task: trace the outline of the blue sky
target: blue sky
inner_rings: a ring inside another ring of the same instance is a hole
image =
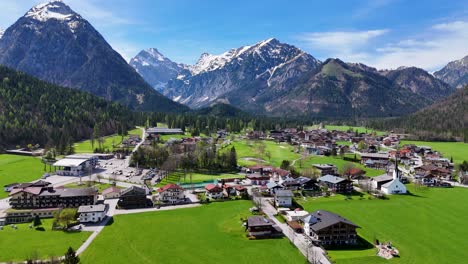
[[[112,46],[128,60],[142,49],[155,47],[173,61],[194,64],[203,52],[218,54],[232,48],[255,43],[273,36],[281,41],[295,45],[321,60],[331,57],[337,57],[349,62],[361,62],[380,68],[395,68],[399,66],[417,66],[432,71],[438,69],[449,61],[461,58],[468,54],[468,1],[430,1],[376,0],[346,1],[329,0],[323,1],[307,0],[281,1],[277,0],[261,1],[184,0],[63,0],[96,27]],[[13,23],[31,7],[43,1],[31,0],[0,0],[0,27],[4,29]]]

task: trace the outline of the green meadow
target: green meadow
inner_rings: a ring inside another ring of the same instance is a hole
[[[338,169],[339,172],[347,163],[351,163],[352,165],[365,171],[367,176],[372,177],[381,175],[385,173],[385,171],[371,168],[367,168],[363,165],[359,163],[347,161],[343,159],[338,156],[337,157],[325,156],[307,156],[304,160],[296,162],[295,167],[300,170],[304,168],[310,168],[314,164],[331,164],[335,165]],[[348,157],[354,157],[353,153],[348,155]]]
[[[227,264],[252,263],[263,264],[278,263],[291,264],[304,263],[305,259],[300,253],[286,238],[274,239],[248,240],[240,219],[249,217],[248,209],[253,205],[249,200],[214,203],[194,208],[115,216],[113,224],[106,227],[81,257],[82,263],[153,263],[176,264],[182,263]]]
[[[238,159],[238,164],[242,166],[247,166],[254,165],[260,162],[253,160],[247,160],[250,158],[263,160],[265,164],[270,164],[276,167],[280,167],[282,160],[288,160],[292,162],[294,160],[300,158],[300,154],[294,152],[294,148],[290,145],[285,143],[278,143],[271,141],[240,140],[232,142],[230,146],[226,147],[229,149],[233,146],[235,147]],[[260,144],[264,144],[265,147],[262,153],[259,152]],[[270,157],[265,153],[270,152]]]
[[[376,256],[376,248],[357,250],[328,250],[330,257],[338,264],[371,264],[378,263],[405,264],[409,263],[416,264],[465,263],[468,256],[468,251],[464,249],[467,245],[468,230],[465,226],[468,213],[468,203],[460,202],[468,200],[468,189],[462,188],[455,188],[451,189],[416,187],[409,185],[408,188],[413,195],[394,195],[388,200],[373,199],[369,200],[367,195],[361,200],[359,196],[353,196],[351,200],[345,200],[344,196],[339,195],[328,198],[310,198],[306,201],[298,201],[307,211],[326,210],[337,213],[359,225],[358,234],[370,243],[377,239],[381,241],[390,241],[400,252],[400,257],[388,261]]]
[[[108,136],[104,137],[103,147],[112,151],[114,147],[115,146],[119,146],[122,141],[122,136],[118,135],[110,135],[112,136]],[[75,152],[78,153],[93,153],[94,151],[93,146],[92,148],[91,140],[84,140],[86,141],[82,141],[75,143]],[[141,129],[137,128],[129,131],[128,132],[129,135],[137,135],[141,138]],[[96,139],[94,143],[94,148],[98,147],[98,143]],[[128,136],[127,136],[123,138],[128,138]]]
[[[39,179],[44,173],[44,166],[40,159],[34,157],[24,156],[5,154],[0,154],[0,187],[12,183],[17,183],[28,182]],[[8,196],[8,193],[4,192],[3,189],[0,192],[0,199]]]
[[[29,258],[38,259],[49,259],[53,257],[63,256],[68,248],[70,246],[76,250],[80,247],[82,243],[86,240],[91,233],[89,232],[84,232],[68,233],[61,231],[51,231],[53,219],[42,219],[42,226],[44,227],[44,231],[39,231],[34,228],[30,229],[29,227],[30,223],[18,224],[15,226],[19,227],[15,230],[11,225],[3,227],[3,230],[0,230],[0,262],[17,261],[23,261]]]

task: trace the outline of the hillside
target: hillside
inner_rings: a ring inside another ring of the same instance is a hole
[[[468,56],[466,56],[459,60],[453,61],[449,63],[443,68],[440,70],[435,72],[433,75],[440,79],[447,83],[456,88],[461,88],[468,84]]]
[[[468,121],[468,113],[467,109],[468,103],[468,85],[464,88],[460,89],[447,98],[421,110],[411,115],[404,117],[392,119],[374,120],[369,122],[369,126],[377,129],[390,130],[394,130],[400,132],[415,134],[418,139],[448,139],[461,138],[466,142],[468,139],[468,131],[466,125]]]
[[[102,135],[110,134],[133,126],[137,121],[130,110],[116,103],[109,102],[92,94],[47,83],[38,79],[5,67],[0,66],[0,147],[13,147],[17,145],[36,144],[53,146],[58,145],[65,146],[77,140],[91,137],[95,125],[99,124]]]

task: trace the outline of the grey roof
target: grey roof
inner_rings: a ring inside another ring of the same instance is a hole
[[[336,184],[347,180],[345,179],[337,176],[331,175],[326,175],[317,179],[322,182],[328,182]]]
[[[252,226],[271,226],[275,224],[269,219],[261,216],[252,216],[248,218],[247,222],[249,227]]]
[[[179,128],[159,128],[155,127],[153,128],[148,128],[146,131],[146,133],[150,134],[151,133],[156,133],[154,134],[161,133],[183,133],[183,131]]]
[[[291,190],[277,190],[275,194],[275,196],[284,197],[293,197],[293,194]]]
[[[327,169],[336,168],[336,166],[332,164],[312,164],[313,167],[320,169]]]
[[[302,221],[307,224],[314,224],[318,222],[319,221],[316,217],[311,214],[309,214],[305,217],[304,217]]]
[[[341,216],[334,213],[328,211],[320,210],[321,211],[316,211],[305,217],[304,220],[308,219],[314,223],[310,225],[311,229],[315,231],[319,231],[320,230],[336,224],[339,223],[343,223],[354,226],[355,227],[360,227],[355,224]],[[314,222],[314,217],[318,221]]]
[[[282,186],[274,182],[270,182],[266,185],[268,189],[277,188],[282,188]]]
[[[82,213],[97,212],[104,212],[106,209],[106,205],[104,204],[100,204],[98,205],[88,205],[80,206],[78,209],[78,213]]]
[[[361,159],[363,157],[371,158],[384,159],[389,159],[389,154],[387,153],[362,153],[361,155]]]
[[[305,177],[301,176],[295,179],[295,180],[298,184],[302,184],[301,185],[306,183],[312,180],[312,179]]]
[[[129,193],[133,191],[137,194],[146,195],[146,190],[140,187],[134,186],[130,186],[132,187],[129,187],[121,192],[121,196],[124,196]]]
[[[393,178],[392,176],[387,174],[385,174],[371,178],[372,181],[381,182],[387,181],[391,181]]]
[[[85,196],[97,195],[97,190],[93,187],[88,187],[90,188],[66,188],[61,190],[61,197],[66,197]]]

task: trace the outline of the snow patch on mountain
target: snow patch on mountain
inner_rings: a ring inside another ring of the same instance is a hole
[[[0,40],[2,38],[5,31],[6,30],[4,30],[0,28]]]

